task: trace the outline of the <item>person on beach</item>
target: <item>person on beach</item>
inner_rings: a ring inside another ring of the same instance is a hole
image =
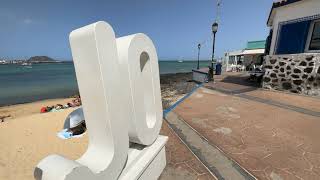
[[[72,107],[78,107],[82,105],[81,101],[80,96],[72,100],[72,102],[70,102],[64,105],[60,104],[57,104],[53,106],[50,106],[42,107],[40,110],[41,113],[51,112],[55,112],[60,110],[65,109]]]
[[[58,133],[58,137],[62,138],[63,139],[67,139],[83,134],[86,130],[86,125],[84,116],[82,108],[80,107],[69,114],[65,120],[63,128],[63,130]]]
[[[74,127],[69,128],[67,131],[68,132],[72,134],[72,136],[74,136],[82,134],[86,131],[86,124],[84,120],[83,122],[78,125]]]

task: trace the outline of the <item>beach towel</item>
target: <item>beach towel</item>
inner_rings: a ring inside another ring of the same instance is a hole
[[[72,132],[68,132],[67,130],[69,129],[63,129],[63,130],[57,133],[57,136],[62,139],[78,138],[82,137],[85,133],[79,134],[81,135],[73,135]]]

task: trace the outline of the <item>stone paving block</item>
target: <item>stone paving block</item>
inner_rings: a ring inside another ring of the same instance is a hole
[[[203,136],[212,144],[217,146],[224,151],[227,156],[233,159],[259,179],[320,179],[319,166],[320,168],[320,142],[317,137],[320,137],[320,121],[319,117],[271,104],[256,101],[228,94],[220,95],[221,92],[200,88],[174,110],[182,119]],[[300,98],[293,95],[291,99],[289,95],[285,102],[282,98],[276,99],[281,103],[290,105],[290,103],[294,104],[299,108],[308,108],[315,104],[319,103],[319,99],[306,99],[303,104],[303,107],[299,107],[295,100]],[[257,89],[250,92],[255,92],[259,94],[261,90]],[[312,111],[317,112],[315,107]]]
[[[179,138],[172,130],[164,120],[160,134],[165,135],[169,137],[169,139],[166,145],[167,166],[166,167],[159,179],[162,180],[199,180],[197,179],[206,180],[213,180],[217,178],[213,177],[201,162],[197,159]]]

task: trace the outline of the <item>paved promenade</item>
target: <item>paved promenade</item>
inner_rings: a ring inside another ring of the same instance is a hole
[[[174,131],[169,127],[167,122],[164,121],[160,134],[170,137],[166,145],[166,151],[167,165],[165,169],[161,175],[160,180],[212,180],[217,179],[210,172],[196,157],[187,147],[180,139]]]
[[[210,83],[196,90],[191,96],[186,99],[167,115],[166,119],[170,125],[186,144],[218,179],[270,179],[274,180],[289,179],[320,179],[320,99],[292,94],[263,90],[251,85],[243,83],[243,77],[238,74],[234,77],[218,77],[216,83]]]

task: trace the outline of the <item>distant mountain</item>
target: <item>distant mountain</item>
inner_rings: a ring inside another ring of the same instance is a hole
[[[53,59],[47,56],[34,56],[27,60],[28,63],[56,63],[60,61],[58,61]]]

